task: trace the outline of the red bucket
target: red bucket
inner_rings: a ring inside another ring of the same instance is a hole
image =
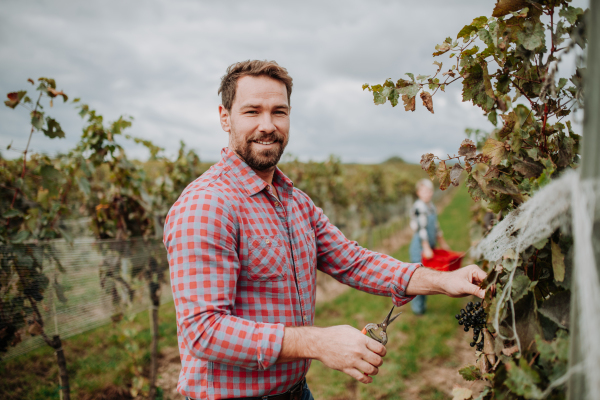
[[[428,259],[424,258],[422,260],[422,264],[427,267],[437,270],[442,271],[452,271],[460,268],[462,260],[464,253],[449,251],[441,249],[433,249],[433,257]]]

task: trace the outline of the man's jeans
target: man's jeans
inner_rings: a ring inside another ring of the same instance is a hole
[[[311,393],[309,389],[307,384],[305,382],[304,386],[303,395],[301,400],[314,400],[314,398]],[[186,400],[194,400],[194,399],[187,397],[186,396]]]

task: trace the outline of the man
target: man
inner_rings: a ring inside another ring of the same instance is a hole
[[[344,283],[367,292],[391,297],[396,306],[403,305],[419,294],[444,294],[457,297],[473,294],[482,297],[485,293],[476,286],[486,274],[473,265],[451,273],[441,273],[413,264],[406,264],[388,256],[370,251],[347,239],[307,197],[276,166],[289,140],[292,81],[286,70],[274,62],[246,61],[229,66],[219,89],[222,99],[219,111],[221,126],[229,135],[229,147],[222,150],[222,160],[187,187],[171,209],[166,220],[164,241],[168,251],[172,287],[177,315],[178,337],[182,366],[178,386],[179,392],[193,399],[259,398],[266,399],[313,399],[303,379],[313,358],[331,368],[342,371],[363,383],[371,383],[386,352],[386,348],[351,326],[313,327],[317,268]]]

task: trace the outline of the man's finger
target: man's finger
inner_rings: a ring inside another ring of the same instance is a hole
[[[341,372],[343,372],[357,380],[362,383],[363,383],[367,384],[372,382],[373,380],[372,378],[360,371],[354,368],[347,368],[349,369],[345,369]]]
[[[383,364],[383,360],[382,357],[372,352],[367,350],[362,357],[362,359],[374,366],[377,367],[381,366]]]
[[[469,293],[474,295],[482,299],[483,299],[485,295],[485,291],[478,286],[476,285],[470,284],[466,291],[466,293]]]
[[[472,266],[472,277],[474,278],[473,281],[480,282],[484,280],[486,278],[487,274],[476,265],[470,265],[471,268]]]
[[[373,352],[383,357],[385,356],[387,351],[385,347],[380,343],[373,339],[369,338],[368,339],[367,344],[367,348]]]
[[[368,362],[363,360],[359,360],[355,365],[356,368],[370,376],[377,375],[379,369]]]

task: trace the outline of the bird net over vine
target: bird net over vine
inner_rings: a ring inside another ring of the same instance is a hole
[[[164,246],[160,239],[106,240],[80,239],[70,243],[61,240],[40,244],[19,244],[0,247],[0,261],[2,268],[15,267],[19,278],[13,276],[14,282],[7,282],[8,286],[27,282],[21,296],[13,297],[10,303],[3,303],[12,310],[0,310],[3,325],[0,329],[6,332],[17,329],[13,340],[19,343],[0,343],[5,348],[11,346],[3,358],[13,358],[45,344],[41,336],[43,330],[49,335],[60,335],[63,339],[113,321],[117,323],[125,314],[134,314],[152,307],[151,294],[157,291],[160,303],[171,301],[172,297],[165,272],[169,269]],[[36,310],[27,310],[33,306]]]

